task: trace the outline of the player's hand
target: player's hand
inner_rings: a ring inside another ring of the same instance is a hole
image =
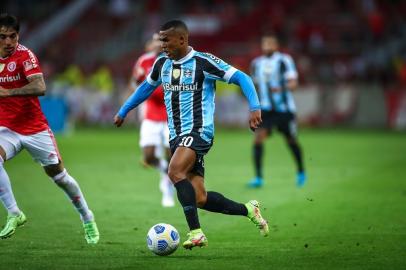
[[[122,119],[119,115],[115,115],[114,118],[114,124],[118,127],[119,127],[123,124],[124,120],[125,119]]]
[[[0,97],[5,97],[10,96],[10,91],[0,86]]]
[[[257,129],[262,122],[261,114],[261,110],[257,110],[255,111],[251,111],[249,117],[249,122],[250,128],[252,131],[256,131],[254,130]]]

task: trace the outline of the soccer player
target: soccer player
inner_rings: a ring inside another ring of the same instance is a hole
[[[77,182],[66,170],[60,157],[54,137],[43,114],[37,96],[45,95],[46,87],[39,63],[35,55],[28,49],[19,43],[19,22],[14,16],[7,14],[0,14],[0,21],[0,199],[8,213],[7,221],[4,227],[0,232],[0,239],[8,238],[13,235],[18,227],[28,220],[18,206],[12,190],[9,178],[4,166],[5,161],[10,160],[23,149],[27,150],[34,159],[42,165],[47,175],[52,178],[56,185],[64,191],[71,201],[73,205],[79,213],[83,223],[86,241],[90,244],[96,244],[99,239],[99,232],[92,212],[89,208]]]
[[[261,217],[258,201],[252,200],[245,204],[239,203],[226,198],[222,194],[212,191],[206,192],[204,184],[204,156],[212,147],[214,132],[214,100],[215,80],[220,80],[239,85],[249,102],[250,109],[249,120],[250,128],[255,130],[261,121],[261,115],[260,106],[254,85],[249,76],[233,67],[211,54],[198,52],[188,45],[188,29],[184,22],[177,20],[173,20],[164,24],[159,31],[159,37],[164,54],[160,55],[155,62],[151,72],[134,93],[123,105],[114,119],[115,125],[121,126],[128,112],[146,99],[159,84],[163,85],[170,135],[170,144],[172,155],[169,166],[168,174],[176,189],[178,198],[182,206],[190,231],[188,238],[183,244],[184,248],[191,249],[196,246],[208,246],[208,241],[201,228],[196,207],[209,211],[231,215],[247,216],[257,227],[262,235],[267,236],[269,231],[267,221]]]
[[[259,90],[263,121],[260,126],[255,132],[253,148],[253,154],[256,176],[248,183],[250,187],[257,188],[263,186],[263,173],[262,169],[264,148],[263,145],[266,138],[271,135],[272,130],[275,125],[283,135],[294,157],[297,167],[296,183],[298,187],[303,186],[306,180],[306,176],[303,164],[302,151],[297,139],[297,127],[295,119],[296,106],[291,91],[297,88],[298,82],[298,75],[292,58],[287,54],[278,51],[278,41],[276,37],[272,35],[266,35],[262,37],[262,46],[263,55],[256,58],[251,62],[252,77],[254,82]]]
[[[161,205],[165,207],[173,207],[175,203],[174,198],[173,185],[167,174],[168,167],[168,163],[167,159],[170,155],[169,144],[169,130],[167,124],[167,118],[163,90],[161,86],[156,89],[146,101],[144,107],[143,118],[140,130],[140,146],[143,152],[143,160],[144,164],[157,168],[160,172],[161,176],[160,183],[160,189],[162,193]],[[148,45],[150,51],[144,54],[137,60],[133,70],[130,87],[133,91],[143,81],[149,73],[155,61],[161,50],[160,42],[157,33],[155,33]]]

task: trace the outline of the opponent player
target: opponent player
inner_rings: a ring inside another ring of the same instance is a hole
[[[0,199],[8,212],[7,222],[0,233],[0,238],[7,238],[13,235],[17,227],[22,225],[28,220],[19,208],[14,197],[8,175],[4,167],[4,162],[12,158],[19,153],[22,149],[26,149],[34,159],[42,165],[46,173],[66,194],[71,200],[73,205],[79,213],[83,223],[86,241],[90,244],[96,244],[99,239],[99,232],[92,212],[89,208],[78,184],[73,177],[69,175],[62,163],[54,137],[43,114],[37,96],[45,95],[46,87],[39,63],[35,55],[28,49],[19,43],[19,22],[15,17],[7,14],[0,14],[0,21]]]
[[[206,192],[204,184],[204,156],[212,147],[214,132],[214,100],[215,80],[220,80],[239,85],[249,102],[250,109],[249,122],[251,130],[257,128],[261,121],[260,105],[252,81],[249,76],[233,67],[211,54],[198,52],[188,46],[188,30],[184,22],[177,20],[166,22],[160,29],[159,36],[164,54],[158,57],[148,77],[129,98],[121,108],[113,120],[118,127],[122,125],[128,112],[137,106],[149,96],[159,84],[163,84],[170,135],[170,146],[173,154],[169,166],[169,176],[176,188],[178,198],[183,208],[190,231],[188,238],[183,244],[185,248],[190,249],[196,246],[206,246],[208,241],[201,228],[196,207],[209,211],[231,215],[247,216],[258,228],[265,237],[269,231],[267,221],[261,217],[258,201],[252,200],[245,204],[239,203],[226,198],[222,194],[212,191]]]
[[[255,131],[255,137],[253,147],[253,153],[256,177],[248,183],[250,187],[261,187],[263,184],[263,173],[262,169],[263,159],[263,144],[266,138],[271,135],[272,130],[275,125],[282,134],[283,134],[291,151],[294,156],[297,167],[296,183],[299,187],[303,186],[306,180],[306,176],[303,164],[302,151],[297,139],[297,127],[295,119],[296,106],[291,91],[297,88],[298,82],[298,75],[292,58],[287,54],[278,51],[278,41],[276,37],[271,35],[262,36],[262,47],[263,55],[254,59],[251,64],[253,80],[259,90],[259,94],[263,116],[263,121],[259,128]]]
[[[160,172],[161,176],[160,183],[160,189],[162,193],[162,206],[166,207],[170,207],[174,206],[173,189],[173,185],[167,174],[168,167],[168,163],[167,159],[170,155],[169,144],[169,130],[167,124],[167,118],[164,100],[164,96],[162,87],[158,87],[146,101],[143,110],[143,118],[140,130],[140,140],[139,144],[143,151],[144,164],[157,168]],[[149,73],[157,57],[161,50],[158,34],[154,34],[151,41],[147,45],[149,51],[141,56],[137,61],[134,67],[130,85],[131,89],[135,90],[137,86],[143,81]]]

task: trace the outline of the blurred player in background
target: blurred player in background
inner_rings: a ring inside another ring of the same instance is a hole
[[[46,87],[39,63],[35,55],[28,49],[19,43],[19,22],[15,17],[7,14],[0,14],[0,21],[0,199],[8,213],[7,221],[0,233],[0,238],[4,239],[13,235],[17,227],[22,225],[28,220],[19,208],[14,197],[8,175],[4,167],[5,161],[10,160],[22,150],[26,149],[34,159],[42,165],[46,173],[66,194],[71,200],[73,205],[79,213],[83,223],[86,241],[90,244],[96,244],[99,239],[99,232],[92,212],[89,208],[78,184],[73,177],[69,175],[63,164],[53,135],[43,114],[37,96],[45,95]]]
[[[298,75],[292,58],[287,54],[278,51],[278,41],[276,37],[272,35],[266,35],[262,37],[262,46],[263,55],[256,58],[251,62],[252,76],[253,80],[259,91],[263,121],[260,127],[256,130],[253,148],[253,154],[256,177],[249,182],[249,187],[261,187],[263,184],[263,168],[262,170],[264,147],[263,145],[266,138],[271,135],[274,125],[283,134],[296,162],[297,168],[296,182],[299,187],[303,186],[306,180],[306,176],[303,164],[302,151],[297,139],[296,109],[293,97],[291,91],[296,89],[298,84]]]
[[[168,118],[168,124],[170,132],[170,144],[172,155],[169,166],[168,175],[176,187],[178,199],[182,206],[190,231],[188,238],[183,244],[184,248],[191,249],[196,246],[208,246],[208,241],[200,226],[197,207],[208,211],[231,215],[247,216],[257,227],[262,235],[266,236],[269,231],[267,221],[261,217],[258,201],[252,200],[244,204],[233,201],[216,192],[211,191],[206,192],[204,184],[204,155],[208,153],[213,143],[214,131],[214,101],[215,81],[220,80],[239,85],[247,98],[250,106],[250,114],[249,123],[251,129],[255,129],[261,121],[261,114],[259,101],[252,81],[249,76],[233,67],[211,54],[198,52],[188,45],[188,27],[181,21],[176,20],[165,23],[162,27],[159,36],[164,54],[160,55],[155,62],[151,72],[120,109],[118,113],[114,118],[115,125],[121,126],[128,112],[146,100],[161,83],[165,92],[165,101]]]
[[[162,193],[162,206],[166,207],[170,207],[174,206],[174,197],[173,185],[169,178],[167,173],[168,167],[168,162],[170,154],[169,145],[169,130],[167,124],[167,117],[164,99],[164,94],[161,86],[155,90],[144,104],[142,110],[142,121],[140,131],[140,140],[139,144],[143,151],[143,163],[149,166],[156,167],[159,171],[161,176],[160,183],[160,189]],[[135,64],[130,82],[130,89],[133,92],[141,82],[145,80],[161,50],[160,42],[158,38],[158,34],[154,34],[151,40],[147,42],[146,47],[147,52],[138,59]]]

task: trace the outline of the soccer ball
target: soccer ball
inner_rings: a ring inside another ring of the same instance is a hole
[[[171,225],[163,223],[159,223],[151,227],[147,235],[147,245],[150,250],[157,255],[164,256],[172,254],[177,248],[179,244],[180,239],[178,231]]]

